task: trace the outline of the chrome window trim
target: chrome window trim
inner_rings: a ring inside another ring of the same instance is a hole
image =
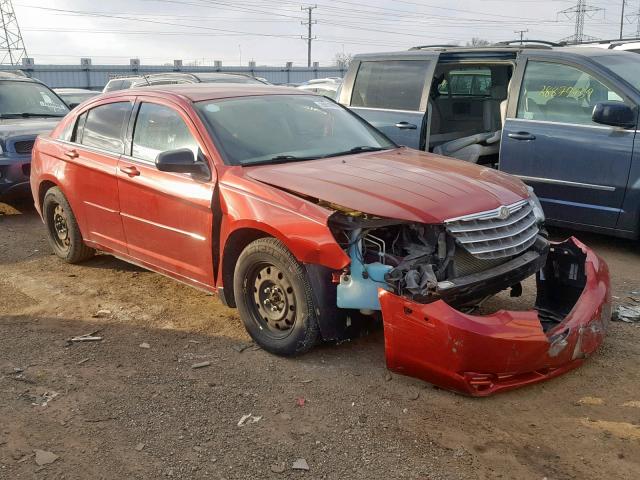
[[[527,181],[543,183],[576,187],[583,188],[587,188],[595,190],[605,191],[609,191],[611,192],[616,190],[616,188],[612,186],[603,185],[569,181],[564,180],[547,178],[541,177],[536,177],[516,174],[514,175],[524,181]]]
[[[544,124],[565,126],[580,127],[595,129],[611,130],[622,131],[634,132],[637,130],[626,129],[619,127],[583,124],[577,123],[556,122],[552,121],[544,120],[538,120],[519,118],[513,117],[509,117],[504,120],[510,120],[520,122],[527,122],[539,124]]]

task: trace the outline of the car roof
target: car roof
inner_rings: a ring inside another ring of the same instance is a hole
[[[501,55],[510,54],[514,56],[519,53],[526,52],[532,52],[555,55],[573,55],[586,57],[593,56],[598,56],[623,53],[623,50],[606,50],[593,46],[551,46],[529,45],[492,45],[494,46],[478,47],[442,46],[435,46],[415,47],[409,50],[403,51],[360,54],[354,55],[354,59],[362,59],[378,57],[386,57],[390,58],[395,57],[420,57],[421,54],[427,56],[434,53],[444,54],[448,53],[457,54],[467,54],[480,56]]]
[[[98,94],[102,92],[87,89],[77,88],[68,88],[64,87],[62,88],[54,88],[53,90],[57,93],[93,93]]]
[[[181,97],[192,102],[238,97],[293,94],[296,95],[309,95],[309,92],[305,92],[291,87],[284,87],[262,84],[215,83],[195,83],[191,84],[177,84],[150,86],[141,87],[134,90],[126,89],[105,93],[102,98],[115,98],[121,96],[126,96],[148,94],[161,96],[165,96]]]

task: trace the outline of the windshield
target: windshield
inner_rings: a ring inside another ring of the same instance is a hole
[[[638,90],[640,90],[640,54],[627,52],[608,53],[610,54],[594,56],[593,60],[601,64],[626,81]]]
[[[0,116],[5,118],[14,116],[19,117],[37,116],[50,117],[63,117],[69,111],[66,105],[50,90],[45,86],[39,83],[22,81],[3,81],[0,85]]]
[[[383,135],[361,119],[334,102],[323,97],[308,95],[266,95],[202,102],[197,103],[197,107],[208,124],[210,131],[229,163],[235,165],[251,165],[266,163],[306,160],[393,148],[394,144]]]

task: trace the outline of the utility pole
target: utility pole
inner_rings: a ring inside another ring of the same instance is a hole
[[[11,0],[0,0],[0,20],[2,23],[0,30],[0,64],[19,65],[23,57],[28,57],[21,33]]]
[[[312,20],[312,11],[317,8],[317,5],[312,5],[314,6],[301,7],[301,10],[308,10],[308,22],[301,22],[302,25],[308,25],[308,32],[307,37],[301,37],[302,39],[307,41],[308,47],[308,67],[310,68],[312,64],[311,57],[311,49],[312,41],[317,37],[312,37],[312,25],[318,22]]]
[[[518,30],[513,32],[520,35],[520,45],[523,45],[524,37],[524,33],[527,33],[528,31],[528,29],[524,29],[526,30]]]
[[[587,4],[586,0],[577,0],[577,4],[574,6],[558,12],[558,16],[562,15],[563,16],[570,19],[575,19],[575,23],[574,34],[561,40],[562,41],[573,44],[578,44],[583,42],[586,40],[595,40],[595,38],[584,34],[584,29],[585,17],[592,18],[596,13],[604,11],[604,9],[599,7]]]
[[[625,9],[626,4],[626,0],[622,0],[622,8],[620,22],[620,35],[619,37],[621,41],[623,38],[623,32]]]

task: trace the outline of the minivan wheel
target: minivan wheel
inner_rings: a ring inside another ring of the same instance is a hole
[[[234,293],[239,313],[248,332],[257,344],[269,352],[280,355],[289,356],[303,353],[315,345],[319,338],[319,328],[310,285],[304,268],[279,240],[272,238],[261,238],[248,245],[239,256],[234,273]]]
[[[70,206],[66,198],[58,187],[53,187],[46,192],[42,207],[43,217],[47,228],[48,240],[55,254],[69,263],[78,263],[91,257],[95,254],[95,250],[86,246],[82,238],[76,219]]]

